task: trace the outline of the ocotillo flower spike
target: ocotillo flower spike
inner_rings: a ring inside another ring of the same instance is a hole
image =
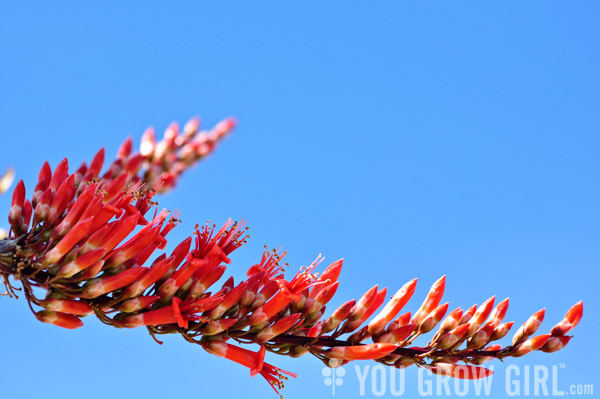
[[[202,346],[206,351],[248,367],[252,376],[261,374],[276,391],[282,388],[284,379],[297,375],[277,368],[264,361],[266,350],[297,358],[309,352],[333,368],[356,360],[373,360],[400,368],[416,365],[437,373],[465,379],[482,378],[491,374],[490,370],[476,366],[496,358],[518,357],[535,350],[554,352],[565,347],[572,337],[566,335],[582,320],[583,303],[576,303],[548,334],[531,337],[539,328],[544,316],[543,310],[532,315],[516,333],[512,346],[486,345],[507,335],[514,322],[503,322],[508,308],[508,298],[493,308],[494,298],[465,310],[457,308],[444,318],[450,304],[440,304],[446,283],[445,276],[437,280],[416,312],[399,314],[414,294],[417,280],[408,281],[391,298],[387,298],[387,287],[374,286],[358,299],[351,299],[340,305],[334,296],[341,291],[343,260],[335,261],[320,274],[321,255],[307,267],[303,267],[290,279],[285,276],[284,252],[264,250],[258,263],[249,265],[245,280],[234,282],[227,272],[232,262],[231,254],[247,241],[245,222],[228,221],[220,227],[210,222],[198,227],[169,254],[164,252],[169,234],[179,223],[179,212],[159,211],[154,196],[173,188],[181,174],[198,161],[210,154],[235,125],[234,119],[226,119],[209,130],[201,131],[199,119],[193,119],[182,128],[172,123],[160,140],[151,127],[143,134],[139,150],[130,137],[121,144],[114,160],[105,163],[105,149],[98,151],[89,164],[83,162],[74,173],[69,171],[69,161],[65,158],[53,170],[47,162],[42,165],[30,199],[22,180],[15,186],[8,216],[10,231],[8,238],[0,240],[0,273],[9,295],[13,296],[17,289],[12,281],[20,283],[25,297],[39,321],[69,329],[82,327],[84,318],[94,314],[105,324],[120,328],[146,327],[155,339],[160,334],[180,334],[186,341]],[[425,347],[410,346],[414,339],[431,331],[433,337]],[[260,345],[257,352],[242,347],[247,344]],[[336,303],[333,313],[326,311],[330,303]]]

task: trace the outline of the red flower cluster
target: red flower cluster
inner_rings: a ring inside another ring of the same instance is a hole
[[[139,152],[132,152],[132,139],[126,140],[119,149],[116,159],[103,174],[104,150],[99,151],[88,167],[84,162],[72,175],[66,158],[52,171],[48,163],[43,164],[31,199],[26,198],[25,186],[21,180],[15,188],[8,218],[11,228],[9,238],[0,241],[0,272],[9,294],[14,295],[16,289],[9,280],[19,281],[38,320],[66,328],[77,328],[83,325],[81,318],[94,314],[104,323],[119,328],[146,327],[152,335],[177,333],[211,353],[232,360],[249,368],[252,375],[261,374],[277,392],[286,376],[296,376],[264,362],[265,350],[296,357],[310,352],[332,368],[354,360],[370,359],[399,368],[415,365],[458,378],[482,378],[492,373],[479,365],[494,358],[518,357],[535,350],[554,352],[565,346],[571,338],[567,334],[580,322],[583,304],[578,302],[548,334],[534,336],[544,317],[544,310],[537,312],[518,329],[510,345],[503,347],[491,343],[507,335],[514,322],[503,322],[508,308],[508,298],[494,306],[495,297],[465,310],[458,308],[448,314],[449,303],[440,304],[445,289],[445,276],[435,283],[419,309],[414,313],[399,314],[415,291],[417,279],[408,282],[379,310],[386,300],[387,288],[372,287],[359,299],[346,302],[325,319],[326,305],[336,293],[343,260],[335,261],[319,275],[315,272],[323,259],[319,256],[309,267],[301,268],[290,281],[285,278],[281,261],[285,254],[265,251],[260,262],[248,269],[246,280],[236,283],[230,277],[215,292],[209,291],[225,274],[230,254],[246,241],[244,223],[227,222],[220,228],[206,224],[177,246],[170,255],[163,253],[148,262],[155,252],[165,248],[168,233],[178,224],[177,215],[157,211],[153,199],[155,193],[170,189],[184,170],[211,152],[217,142],[233,128],[233,120],[225,120],[208,132],[199,132],[199,122],[193,119],[180,132],[176,124],[169,126],[162,140],[156,143],[153,130],[146,130]],[[439,326],[426,347],[410,347],[416,338]],[[259,352],[253,352],[227,342],[259,344]],[[43,299],[34,294],[33,287],[42,288],[47,293]]]

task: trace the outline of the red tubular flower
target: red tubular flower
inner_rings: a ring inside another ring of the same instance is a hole
[[[400,288],[388,303],[384,307],[378,315],[369,323],[368,330],[371,335],[372,335],[378,332],[398,314],[410,299],[414,293],[418,279],[413,279]]]
[[[177,323],[177,315],[181,310],[177,307],[176,300],[173,300],[171,306],[163,307],[127,317],[122,321],[123,327],[132,328],[143,326],[152,326],[157,325]]]
[[[361,318],[364,313],[369,309],[375,300],[378,291],[378,287],[379,286],[375,285],[365,292],[354,306],[351,311],[348,317],[349,322],[355,321]]]
[[[166,259],[163,255],[163,258],[153,264],[147,272],[140,278],[127,287],[121,298],[132,298],[140,295],[149,287],[155,283],[165,275],[175,263],[176,257],[172,256]]]
[[[102,200],[102,195],[98,192],[92,199],[85,210],[79,219],[86,219],[90,217],[94,217],[94,222],[91,228],[92,231],[96,231],[98,229],[103,227],[110,218],[115,214],[108,211],[106,215],[99,215],[103,209]]]
[[[574,328],[580,321],[582,317],[583,313],[583,302],[579,301],[571,308],[569,310],[566,314],[565,317],[573,327]]]
[[[460,321],[459,324],[464,324],[470,321],[477,309],[477,305],[475,304],[474,304],[464,312]]]
[[[105,148],[101,148],[95,155],[88,169],[83,181],[86,182],[91,180],[97,178],[104,163],[105,153]]]
[[[324,323],[322,328],[322,332],[326,333],[335,330],[339,326],[341,322],[345,320],[352,309],[356,305],[356,300],[350,300],[341,305]]]
[[[187,328],[189,321],[205,320],[206,319],[198,314],[212,309],[217,306],[222,301],[224,296],[221,294],[216,294],[212,296],[198,299],[189,299],[183,302],[177,297],[173,298],[170,306],[163,307],[134,315],[128,316],[124,319],[122,323],[124,327],[133,328],[143,326],[152,326],[177,323],[180,327]]]
[[[17,184],[13,193],[11,207],[9,213],[8,220],[10,225],[12,226],[16,225],[19,220],[21,216],[22,211],[26,193],[24,184],[21,179]]]
[[[293,300],[300,300],[300,293],[310,287],[327,283],[323,281],[317,281],[311,273],[318,265],[323,260],[319,256],[316,261],[304,270],[301,269],[290,282],[283,280],[277,280],[279,290],[277,294],[269,301],[256,310],[252,315],[249,320],[250,325],[254,326],[264,322],[279,312]]]
[[[164,281],[158,290],[158,294],[162,297],[167,299],[173,297],[177,291],[194,273],[198,268],[206,264],[208,261],[201,259],[190,259],[183,264],[175,273]]]
[[[48,214],[50,204],[54,195],[51,189],[47,188],[42,194],[39,198],[38,202],[34,210],[33,220],[33,224],[37,225],[43,221],[44,221]]]
[[[67,179],[69,175],[68,170],[69,166],[67,158],[64,158],[57,166],[50,180],[49,187],[52,191],[55,195],[60,185]]]
[[[340,259],[327,267],[323,272],[319,278],[322,281],[330,283],[328,286],[324,284],[315,286],[310,290],[309,297],[311,300],[317,297],[323,289],[330,286],[337,281],[341,272],[343,264],[343,259]]]
[[[130,216],[124,216],[119,219],[113,223],[110,233],[105,236],[97,245],[104,249],[106,253],[109,253],[134,230],[137,224],[139,217],[139,212]]]
[[[35,208],[41,195],[43,194],[48,187],[50,181],[52,177],[52,172],[50,166],[46,160],[43,165],[38,175],[38,182],[34,190],[34,193],[32,197],[32,204]]]
[[[459,323],[462,317],[463,311],[461,308],[457,308],[448,315],[444,320],[440,326],[438,333],[438,335],[445,333],[456,327]]]
[[[46,223],[51,224],[55,224],[59,216],[63,213],[67,206],[68,202],[71,198],[74,190],[74,175],[71,175],[65,180],[61,183],[51,203],[48,211],[48,215],[46,219]]]
[[[64,236],[70,229],[79,219],[92,199],[95,193],[96,185],[90,185],[87,189],[83,191],[81,195],[75,201],[65,217],[55,230],[54,235],[54,239]]]
[[[63,265],[58,271],[55,278],[69,278],[93,265],[99,261],[103,257],[105,253],[104,249],[98,247],[98,249],[88,252],[78,257],[72,261]]]
[[[446,276],[443,276],[435,282],[431,288],[425,300],[418,311],[417,311],[413,317],[412,322],[413,323],[418,325],[432,310],[438,306],[440,302],[444,292],[445,286]]]
[[[467,343],[467,348],[472,349],[481,348],[489,342],[496,327],[495,325],[490,323],[486,323],[486,325],[481,328],[471,337]]]
[[[138,254],[149,246],[155,240],[159,233],[166,215],[161,213],[158,218],[138,232],[138,233],[123,245],[111,253],[108,257],[106,267],[110,267],[116,265],[121,264],[126,261],[133,258]]]
[[[386,343],[392,343],[396,344],[401,342],[408,338],[415,329],[416,325],[414,324],[407,324],[394,329],[388,333],[385,334],[377,338],[377,342]]]
[[[103,226],[88,236],[80,247],[81,247],[79,254],[82,255],[86,253],[97,249],[101,249],[105,252],[103,248],[99,248],[105,237],[109,235],[112,231],[114,226],[113,222]]]
[[[552,328],[551,333],[554,336],[561,336],[566,334],[569,332],[578,324],[582,317],[583,313],[583,305],[582,301],[578,301],[567,313],[562,321]]]
[[[133,145],[132,138],[128,137],[120,146],[117,153],[117,159],[119,159],[128,157],[131,153]]]
[[[353,331],[365,322],[368,318],[372,316],[377,309],[383,304],[387,291],[387,287],[377,291],[372,300],[370,304],[366,305],[366,309],[362,310],[360,316],[354,320],[351,320],[357,316],[351,317],[348,323],[344,328],[344,332],[349,332]]]
[[[515,322],[508,322],[502,324],[495,328],[492,335],[490,339],[492,341],[502,339],[509,332],[512,327],[514,323]]]
[[[104,189],[105,192],[103,200],[104,203],[110,203],[114,199],[121,193],[122,193],[122,189],[124,185],[129,178],[128,173],[122,173],[114,179],[109,182]]]
[[[399,347],[395,344],[387,343],[377,343],[373,344],[370,344],[358,346],[341,346],[332,348],[328,354],[329,358],[348,360],[362,360],[379,359],[389,354]]]
[[[559,336],[557,337],[551,337],[544,345],[541,349],[544,352],[548,353],[552,353],[557,351],[561,349],[565,346],[566,346],[572,337],[568,336]]]
[[[50,298],[42,301],[40,301],[40,305],[49,310],[59,312],[66,313],[74,315],[87,315],[93,312],[92,308],[87,304],[80,301],[61,299],[54,298]]]
[[[572,326],[570,322],[566,319],[562,319],[561,321],[554,326],[551,330],[551,335],[556,336],[563,336],[572,330]]]
[[[127,313],[131,313],[139,311],[147,308],[151,305],[159,300],[161,298],[158,296],[139,296],[139,297],[127,300],[120,305],[118,309],[119,311]]]
[[[532,351],[538,350],[542,348],[549,340],[551,337],[550,333],[534,337],[518,345],[510,352],[513,357],[520,357]]]
[[[544,318],[545,313],[545,309],[541,309],[540,311],[536,312],[518,329],[513,338],[513,345],[516,345],[522,342],[528,337],[532,335],[537,331],[541,324]]]
[[[90,280],[84,287],[83,291],[80,295],[81,298],[88,298],[92,299],[104,294],[108,293],[129,285],[140,278],[148,269],[146,268],[138,267],[126,270],[114,276],[101,277],[94,280]]]
[[[321,289],[318,294],[309,300],[310,301],[305,310],[305,314],[310,314],[315,312],[319,310],[329,302],[335,294],[339,285],[339,281],[335,281]],[[315,287],[316,288],[324,287],[323,285]],[[324,281],[330,281],[329,279]]]
[[[199,278],[194,281],[190,289],[190,296],[195,298],[201,295],[218,280],[222,277],[226,269],[226,266],[222,265],[209,271]]]
[[[87,171],[87,165],[84,161],[79,167],[74,174],[75,178],[74,182],[76,186],[79,186],[84,176]]]
[[[461,324],[440,338],[437,344],[437,348],[444,350],[452,347],[458,343],[466,334],[469,328],[469,324]]]
[[[466,337],[470,337],[474,335],[479,328],[491,313],[494,305],[495,300],[495,296],[493,296],[487,300],[478,308],[469,322],[469,329],[467,332]]]
[[[280,285],[279,279],[269,279],[265,272],[261,272],[251,276],[248,280],[249,284],[248,292],[254,294],[251,302],[253,308],[258,308],[271,298],[278,292]],[[256,291],[262,286],[261,292]]]
[[[389,324],[386,329],[387,332],[390,332],[395,329],[399,327],[408,325],[410,323],[411,317],[411,312],[406,312],[398,317],[398,318]]]
[[[508,309],[509,303],[509,298],[506,298],[498,304],[492,313],[489,320],[489,323],[496,324],[496,325],[500,324],[503,320],[505,316]]]
[[[206,327],[202,328],[202,334],[206,336],[215,335],[219,334],[224,331],[233,326],[239,319],[220,319],[222,320],[217,320],[209,322]]]
[[[222,302],[209,313],[209,318],[215,320],[219,318],[228,310],[235,305],[239,301],[246,290],[248,286],[248,281],[241,283],[237,286],[227,293]]]
[[[16,231],[19,234],[24,234],[28,230],[30,223],[33,210],[31,203],[29,199],[25,199],[20,220],[20,223]]]
[[[56,263],[82,239],[87,235],[92,223],[92,219],[88,218],[80,222],[75,226],[60,240],[58,244],[45,255],[43,259],[43,264],[48,265]]]
[[[79,317],[70,314],[58,312],[47,310],[43,310],[36,313],[36,317],[42,322],[52,324],[61,327],[69,329],[74,329],[82,327],[83,323]]]
[[[102,269],[104,265],[104,260],[99,260],[99,261],[93,264],[84,270],[81,276],[77,275],[70,279],[76,282],[83,281],[87,281],[93,278],[98,275]]]
[[[254,352],[232,345],[218,341],[208,341],[202,345],[206,351],[214,355],[228,359],[249,368],[252,377],[258,374],[264,377],[277,393],[283,388],[284,375],[290,376],[296,378],[296,374],[277,368],[269,364],[264,362],[265,351],[265,347],[261,346],[260,352]]]
[[[448,301],[442,305],[439,306],[432,311],[421,323],[418,328],[419,334],[423,334],[428,332],[432,330],[442,319],[448,310],[449,305]]]
[[[260,331],[257,335],[257,343],[264,343],[270,340],[276,336],[280,335],[286,332],[296,324],[302,315],[299,313],[295,313],[278,320],[271,326]]]

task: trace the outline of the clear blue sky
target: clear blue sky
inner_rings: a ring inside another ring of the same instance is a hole
[[[184,176],[178,190],[161,198],[161,206],[181,209],[184,223],[171,234],[171,244],[182,240],[198,222],[248,218],[252,240],[235,254],[231,272],[238,277],[260,256],[263,245],[287,248],[292,266],[309,264],[319,252],[330,262],[344,256],[346,262],[334,307],[379,283],[394,291],[414,276],[420,280],[411,308],[416,309],[432,282],[445,273],[448,277],[446,297],[454,307],[480,303],[493,294],[512,299],[507,317],[520,325],[532,312],[546,306],[545,332],[580,298],[585,301],[585,315],[570,344],[561,353],[532,355],[506,362],[521,366],[566,364],[559,374],[559,387],[597,381],[597,371],[588,366],[598,358],[598,279],[600,226],[599,33],[600,3],[591,1],[431,2],[304,2],[295,5],[279,2],[187,2],[167,6],[158,2],[124,2],[107,5],[73,2],[2,2],[0,6],[0,168],[13,165],[30,190],[44,159],[54,165],[66,155],[74,165],[89,159],[103,145],[111,155],[128,134],[138,141],[147,124],[163,130],[169,122],[201,115],[209,126],[231,114],[239,118],[239,128],[210,159]],[[0,303],[2,352],[0,366],[1,397],[123,398],[148,396],[275,397],[265,382],[248,376],[249,370],[210,355],[174,336],[158,347],[144,330],[115,330],[87,318],[85,327],[72,332],[37,322],[24,302],[1,298]],[[324,386],[320,361],[308,356],[298,359],[270,356],[270,362],[301,374],[284,390],[285,398],[330,397],[332,388]],[[358,397],[358,384],[353,367],[335,396]],[[503,366],[496,363],[495,397],[505,397]],[[407,371],[408,393],[415,390],[417,369]],[[0,197],[0,208],[8,214],[9,196]]]

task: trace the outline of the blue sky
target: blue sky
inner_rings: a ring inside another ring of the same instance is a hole
[[[591,1],[465,2],[301,2],[182,2],[167,5],[157,1],[98,4],[67,2],[0,3],[0,130],[2,139],[0,168],[12,164],[31,190],[43,160],[55,165],[66,155],[74,165],[89,159],[103,145],[111,155],[128,134],[138,141],[147,125],[163,130],[169,122],[201,115],[208,126],[231,114],[239,118],[239,129],[223,143],[215,155],[184,176],[177,191],[160,198],[162,207],[181,209],[184,223],[170,235],[172,245],[190,233],[195,223],[247,218],[253,239],[234,255],[231,271],[237,278],[259,258],[263,245],[287,248],[292,267],[309,264],[320,252],[330,261],[345,257],[345,268],[333,307],[379,283],[394,291],[415,276],[420,281],[410,309],[417,308],[432,282],[445,273],[448,277],[446,297],[454,307],[480,303],[492,295],[512,298],[507,317],[519,324],[539,308],[547,307],[545,332],[578,300],[585,300],[585,316],[565,350],[506,361],[521,366],[565,364],[559,371],[559,389],[598,380],[589,360],[598,358],[597,339],[599,240],[599,60],[598,45],[600,4]],[[273,398],[266,383],[249,377],[246,369],[210,355],[174,336],[158,347],[143,330],[120,331],[86,319],[86,327],[71,332],[37,322],[23,302],[1,298],[3,348],[0,379],[6,397],[110,398],[173,395]],[[269,362],[301,374],[284,389],[285,398],[330,397],[332,388],[324,385],[320,361],[308,356],[294,360],[271,355]],[[337,388],[336,396],[359,397],[355,370],[348,366],[343,385]],[[493,397],[505,397],[504,366],[496,363]],[[407,370],[407,392],[416,392],[417,370]],[[0,197],[0,208],[8,212],[10,196]]]

